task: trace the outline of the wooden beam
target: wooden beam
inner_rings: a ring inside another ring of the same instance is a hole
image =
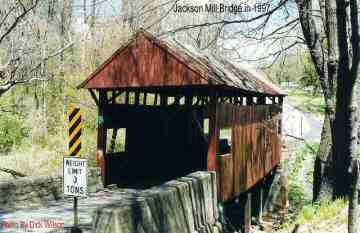
[[[189,95],[185,96],[185,105],[188,106],[192,106],[193,102],[193,96]]]
[[[266,103],[266,97],[264,96],[259,96],[261,97],[257,97],[257,105],[265,105]]]
[[[272,97],[272,104],[276,104],[277,102],[277,97]]]
[[[99,106],[99,101],[96,95],[93,90],[94,89],[89,89],[89,91],[93,99],[97,106]]]
[[[129,98],[130,100],[129,95],[129,91],[126,91],[125,94],[125,104],[129,104]]]
[[[139,91],[135,91],[135,105],[139,105],[140,101],[140,92]]]
[[[210,171],[216,171],[216,156],[218,144],[219,136],[219,131],[217,121],[217,109],[218,95],[216,91],[217,90],[212,90],[208,112],[209,120],[209,132],[207,160],[207,170]]]
[[[246,96],[246,105],[249,106],[253,105],[254,104],[253,101],[253,97],[251,96]]]
[[[101,169],[101,173],[104,186],[108,185],[107,184],[107,178],[106,157],[106,138],[107,134],[106,133],[106,129],[104,125],[104,109],[107,103],[107,95],[106,91],[99,91],[99,101],[98,122],[98,129],[97,134],[98,132],[97,139],[97,161],[98,165]]]
[[[144,92],[143,101],[143,105],[147,105],[147,94],[148,93]]]
[[[115,104],[116,98],[116,91],[112,91],[111,102],[113,104]]]
[[[158,93],[155,93],[154,102],[153,104],[154,106],[157,105],[158,99]]]
[[[163,106],[167,106],[167,102],[168,96],[163,93],[161,93],[160,98],[160,105]]]
[[[260,198],[259,202],[260,201],[259,205],[260,204],[259,214],[258,218],[259,216],[259,222],[262,222],[263,210],[264,204],[263,206],[264,200],[264,189],[263,191],[264,182],[262,181],[259,188],[260,190],[259,189],[260,195],[259,193],[260,197],[258,198]]]
[[[283,102],[283,96],[278,97],[279,99],[279,104],[281,104],[282,106]]]
[[[180,100],[181,96],[177,95],[176,94],[174,104],[176,105],[180,105]]]
[[[244,218],[244,232],[246,233],[250,233],[251,227],[251,216],[252,218],[251,209],[252,211],[251,202],[251,192],[249,192],[243,195],[245,195]]]

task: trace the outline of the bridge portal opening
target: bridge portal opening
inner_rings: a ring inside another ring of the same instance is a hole
[[[195,108],[183,105],[154,106],[136,105],[110,105],[104,112],[104,125],[107,129],[107,149],[105,158],[107,171],[106,175],[107,183],[112,184],[116,184],[123,187],[140,187],[145,188],[162,183],[169,180],[186,175],[195,171],[206,170],[207,141],[201,127],[203,108]]]

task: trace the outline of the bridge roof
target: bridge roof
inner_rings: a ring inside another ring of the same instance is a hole
[[[122,46],[87,78],[77,88],[96,89],[109,89],[134,88],[138,87],[145,88],[181,87],[202,86],[224,86],[249,92],[277,96],[286,95],[286,93],[268,80],[266,76],[259,73],[245,66],[235,63],[213,54],[206,50],[198,50],[189,45],[180,42],[172,38],[157,38],[145,30],[139,30],[133,37]]]

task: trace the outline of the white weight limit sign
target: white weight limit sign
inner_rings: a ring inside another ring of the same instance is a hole
[[[87,159],[72,157],[64,157],[63,162],[63,189],[64,195],[72,196],[77,197],[86,197],[87,195]]]

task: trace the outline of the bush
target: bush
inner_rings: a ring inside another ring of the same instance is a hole
[[[320,82],[317,75],[316,70],[310,57],[308,55],[305,59],[303,69],[303,75],[300,79],[299,81],[299,85],[305,89],[312,89],[313,93],[313,96],[315,96],[320,88]]]
[[[23,122],[22,120],[17,118],[16,115],[7,114],[4,114],[0,115],[0,153],[6,153],[10,152],[13,147],[21,145],[22,141],[26,138],[29,137],[30,131],[30,127],[26,127]]]

